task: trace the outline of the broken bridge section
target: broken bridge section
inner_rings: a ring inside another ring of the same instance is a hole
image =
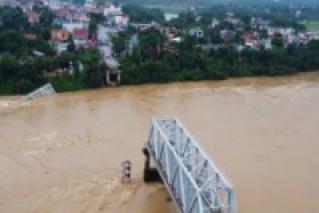
[[[51,83],[48,83],[30,93],[23,97],[24,100],[27,101],[42,97],[48,96],[52,96],[56,94],[56,93]]]
[[[179,211],[184,213],[237,213],[236,199],[234,189],[230,183],[207,156],[197,143],[179,121],[174,118],[162,119],[152,118],[150,134],[146,147],[169,193],[174,203]]]

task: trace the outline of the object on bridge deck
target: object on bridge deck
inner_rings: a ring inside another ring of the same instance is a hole
[[[127,160],[126,160],[121,163],[122,167],[122,175],[121,180],[123,183],[130,182],[131,180],[131,161]]]

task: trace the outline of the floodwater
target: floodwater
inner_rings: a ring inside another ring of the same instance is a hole
[[[215,81],[109,88],[98,90],[60,94],[54,97],[39,99],[33,102],[23,102],[17,97],[0,97],[0,212],[53,213],[111,212],[118,213],[126,212],[137,213],[166,213],[175,212],[174,206],[169,201],[164,187],[160,184],[147,185],[142,182],[142,174],[144,158],[141,150],[148,136],[149,125],[152,116],[177,116],[235,186],[240,213],[266,213],[270,212],[283,213],[317,212],[317,198],[319,191],[319,72],[286,77],[270,78],[249,78]],[[123,160],[131,160],[133,165],[133,179],[131,184],[123,184],[119,181],[120,165]]]

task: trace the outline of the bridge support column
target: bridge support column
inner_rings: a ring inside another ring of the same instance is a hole
[[[111,86],[113,86],[120,85],[121,79],[121,71],[117,70],[106,70],[105,75],[105,77],[106,85]]]
[[[163,182],[159,174],[159,173],[156,168],[151,168],[150,165],[150,155],[149,151],[145,148],[143,148],[143,152],[145,156],[144,173],[144,182]]]

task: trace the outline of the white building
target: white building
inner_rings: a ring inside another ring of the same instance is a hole
[[[94,0],[86,0],[84,7],[86,11],[91,11],[95,9],[96,9],[96,2],[95,4]]]
[[[129,19],[128,16],[124,15],[118,15],[114,16],[114,21],[116,25],[121,26],[127,26],[128,24]]]
[[[271,50],[273,47],[272,48],[272,43],[271,39],[266,39],[262,41],[262,43],[263,47],[267,50]]]
[[[311,39],[314,40],[319,40],[319,33],[314,33],[313,35],[312,33]]]
[[[268,35],[270,36],[274,36],[275,34],[279,34],[283,36],[285,36],[292,35],[296,33],[295,29],[291,28],[283,28],[273,27],[269,27],[268,30]]]
[[[211,23],[212,28],[213,28],[217,27],[220,23],[220,21],[218,19],[214,18],[212,20],[212,25]]]
[[[121,15],[123,14],[122,11],[121,7],[118,7],[113,4],[108,4],[104,9],[104,13],[103,11],[104,16],[106,16],[113,15],[113,16],[117,15]]]
[[[67,23],[63,24],[63,28],[65,28],[69,33],[73,33],[76,29],[79,29],[88,28],[88,25],[80,22],[76,23]]]
[[[199,27],[194,27],[196,28],[191,28],[188,33],[189,35],[194,36],[197,38],[202,38],[204,37],[204,33],[202,29]]]
[[[60,54],[66,51],[67,51],[68,43],[58,43],[56,46],[56,50],[58,54]]]

